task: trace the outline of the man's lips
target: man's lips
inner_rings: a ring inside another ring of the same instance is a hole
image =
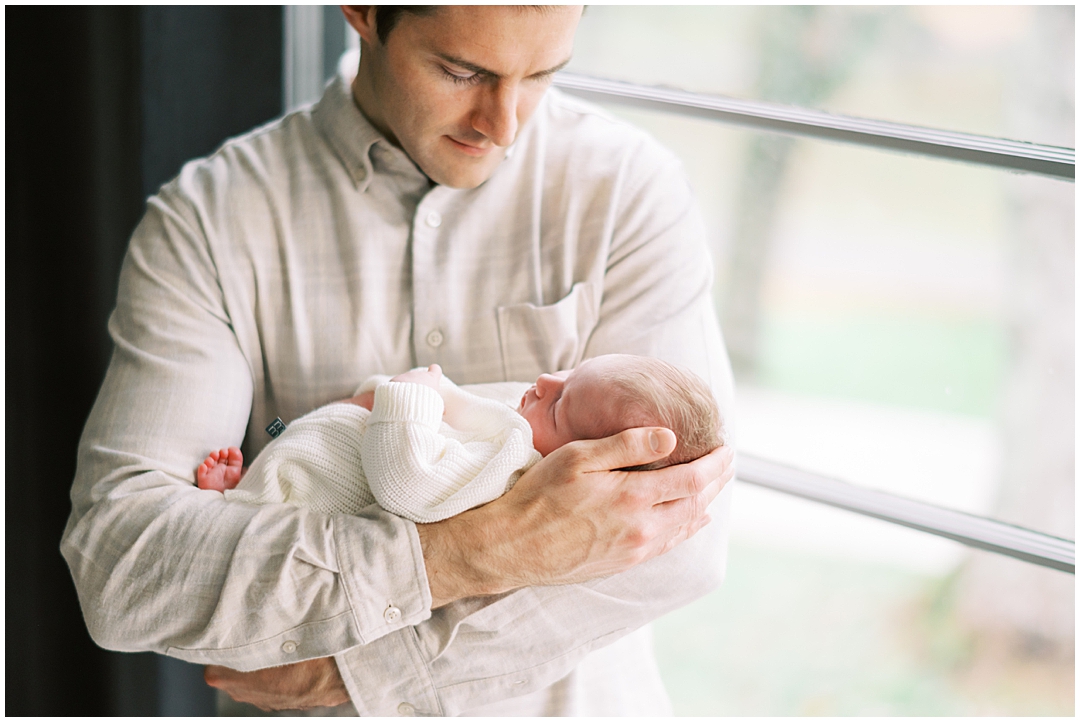
[[[448,135],[446,137],[454,146],[458,150],[468,155],[476,157],[481,157],[493,151],[496,146],[492,145],[485,147],[480,147],[461,142]]]

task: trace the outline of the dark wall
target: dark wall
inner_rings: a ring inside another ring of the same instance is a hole
[[[210,152],[225,139],[277,116],[281,110],[282,16],[281,7],[7,7],[6,12],[6,658],[6,713],[10,715],[212,714],[213,694],[200,680],[198,667],[150,654],[117,654],[96,648],[86,632],[70,575],[57,547],[70,507],[68,494],[75,467],[75,447],[112,352],[105,325],[115,299],[117,274],[128,237],[143,212],[145,197],[176,173],[184,161]]]
[[[282,114],[282,8],[192,6],[188,7],[149,7],[141,11],[140,34],[145,38],[141,84],[145,144],[142,156],[143,192],[148,196],[177,174],[184,161],[210,153],[228,137],[239,134]]]

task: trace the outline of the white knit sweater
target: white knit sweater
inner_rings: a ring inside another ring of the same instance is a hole
[[[444,377],[439,391],[414,383],[391,382],[385,376],[368,379],[356,392],[376,388],[372,412],[350,403],[334,403],[315,410],[289,424],[286,431],[262,450],[237,488],[224,492],[229,500],[256,504],[289,503],[325,513],[355,514],[373,503],[396,515],[422,524],[442,520],[494,499],[509,490],[523,472],[541,457],[532,446],[531,430],[527,422],[506,401],[523,387],[477,389],[487,399],[459,388]]]

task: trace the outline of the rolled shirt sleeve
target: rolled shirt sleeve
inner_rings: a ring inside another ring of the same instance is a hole
[[[431,603],[415,526],[379,509],[360,517],[322,515],[287,505],[258,506],[225,502],[222,494],[194,487],[194,468],[210,450],[242,443],[252,405],[252,373],[225,314],[213,260],[188,223],[169,206],[154,199],[134,236],[122,270],[118,303],[108,326],[116,346],[105,380],[84,431],[72,493],[73,509],[62,542],[91,636],[103,647],[123,651],[156,651],[194,662],[210,662],[247,670],[331,655],[428,618]],[[386,616],[388,606],[400,613]]]

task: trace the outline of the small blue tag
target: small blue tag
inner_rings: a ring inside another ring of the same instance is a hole
[[[267,426],[265,430],[272,438],[276,438],[286,430],[286,426],[280,418],[276,418],[273,422]]]

